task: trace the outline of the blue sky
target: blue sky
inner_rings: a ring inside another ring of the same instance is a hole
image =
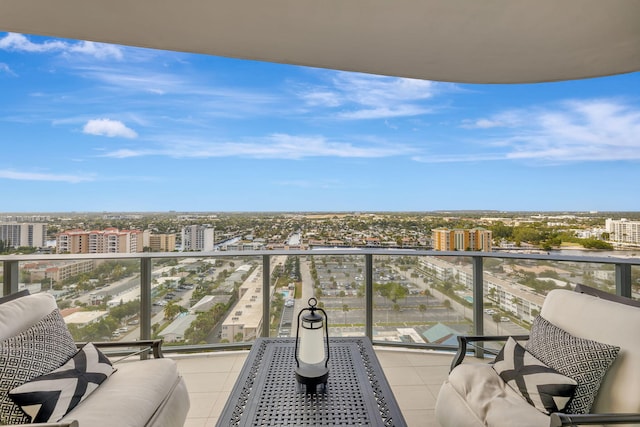
[[[117,211],[413,211],[480,209],[578,211],[635,211],[640,209],[640,73],[577,81],[526,85],[470,85],[396,78],[16,34],[0,32],[0,140],[4,151],[0,159],[1,212]]]

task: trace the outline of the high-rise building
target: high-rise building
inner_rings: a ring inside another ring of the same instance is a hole
[[[189,226],[185,226],[182,230],[182,251],[214,251],[214,228],[207,225],[191,225]]]
[[[92,253],[134,253],[143,251],[143,232],[139,230],[119,230],[116,228],[108,228],[104,230],[94,230],[90,231],[78,230],[70,230],[60,233],[57,238],[57,247],[58,253],[69,253],[73,254]]]
[[[491,251],[492,245],[492,232],[483,228],[463,229],[457,229],[439,228],[432,231],[433,246],[434,250],[443,251],[465,251],[469,250],[480,251]]]
[[[0,241],[3,241],[7,247],[44,247],[47,233],[47,223],[27,223],[5,222],[0,224]]]
[[[614,243],[630,245],[640,245],[640,221],[630,221],[624,218],[619,220],[607,219],[605,222],[605,227],[610,236],[609,240]]]

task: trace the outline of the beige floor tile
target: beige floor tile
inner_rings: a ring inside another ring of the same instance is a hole
[[[423,385],[423,382],[421,378],[417,373],[416,368],[404,366],[405,367],[384,367],[385,376],[390,385]]]
[[[414,385],[400,385],[391,387],[402,412],[409,410],[433,410],[435,407],[435,399],[431,392],[424,386]]]
[[[452,354],[445,354],[432,352],[418,351],[416,352],[407,352],[406,356],[409,364],[416,367],[421,366],[432,366],[449,367],[452,360],[453,356]]]
[[[181,373],[188,373],[192,372],[196,373],[207,372],[223,372],[227,373],[232,370],[237,360],[237,356],[223,356],[219,357],[212,357],[192,358],[176,359],[178,363],[178,368]]]
[[[230,393],[228,392],[221,392],[214,404],[209,414],[207,415],[210,417],[219,417],[219,416],[222,412],[225,406],[230,395]]]
[[[239,371],[232,371],[234,372],[229,372],[229,374],[227,378],[222,386],[221,391],[226,392],[230,392],[232,391],[235,384],[239,375]]]
[[[238,355],[235,359],[233,368],[232,368],[231,372],[240,372],[248,355],[248,351],[247,353]]]
[[[187,373],[183,374],[187,388],[191,393],[210,392],[219,392],[223,390],[230,373],[228,372],[203,372],[199,373]]]
[[[435,420],[434,410],[406,410],[403,414],[408,427],[439,427],[439,424]]]
[[[183,427],[205,427],[207,422],[207,418],[187,418],[187,419]]]
[[[207,418],[210,414],[220,394],[219,392],[213,392],[199,393],[189,392],[190,403],[190,407],[188,415],[188,418]]]
[[[420,367],[416,367],[414,368],[417,374],[421,379],[423,384],[433,384],[440,385],[447,378],[448,374],[448,366],[445,370],[440,366],[422,366]]]
[[[376,350],[376,354],[380,363],[383,368],[390,367],[401,367],[408,366],[409,364],[406,354],[402,352],[395,350],[388,350],[384,349],[382,350]]]

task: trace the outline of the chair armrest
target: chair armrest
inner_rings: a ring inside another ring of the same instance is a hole
[[[111,348],[134,347],[138,347],[142,349],[130,355],[145,353],[148,350],[152,350],[153,358],[164,358],[161,347],[163,340],[161,339],[157,339],[153,340],[126,341],[118,342],[92,342],[95,347],[100,348]],[[75,344],[79,348],[86,344],[85,342],[79,342]]]
[[[79,424],[77,420],[73,420],[69,421],[63,422],[39,423],[22,424],[6,426],[7,427],[79,427]],[[0,426],[1,427],[6,427],[4,426]]]
[[[498,341],[506,341],[510,336],[516,340],[528,340],[530,336],[526,335],[511,335],[489,336],[468,336],[460,335],[457,336],[458,344],[458,349],[451,364],[450,371],[460,364],[461,364],[465,357],[467,352],[467,344],[471,342]]]
[[[636,413],[598,414],[577,414],[553,413],[550,417],[550,427],[573,426],[581,425],[624,424],[640,424],[640,414]]]

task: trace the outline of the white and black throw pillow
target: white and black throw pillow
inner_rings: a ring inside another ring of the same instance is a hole
[[[109,359],[89,342],[79,350],[75,356],[62,366],[54,371],[36,378],[12,390],[9,394],[13,401],[21,407],[23,411],[31,417],[32,422],[57,422],[94,391],[115,371]]]
[[[76,345],[63,320],[58,308],[28,329],[19,334],[0,342],[0,424],[18,424],[31,422],[29,418],[11,399],[8,394],[10,390],[36,377],[54,370],[61,366],[73,356],[77,351]]]
[[[559,373],[553,369],[547,366],[528,352],[523,347],[510,337],[496,358],[493,368],[506,383],[523,397],[526,401],[537,409],[546,414],[563,411],[573,395],[577,385],[576,381]]]
[[[578,385],[573,397],[566,408],[566,412],[576,414],[589,413],[593,404],[602,380],[611,365],[617,357],[620,347],[601,343],[591,340],[576,337],[556,326],[540,316],[534,320],[531,330],[530,337],[525,347],[530,353],[550,367],[567,376],[577,381]]]

